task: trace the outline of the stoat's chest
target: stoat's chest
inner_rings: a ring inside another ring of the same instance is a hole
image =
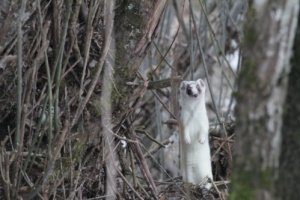
[[[181,120],[183,124],[182,124],[185,131],[185,132],[189,132],[189,133],[191,137],[195,136],[196,137],[200,132],[205,130],[208,125],[209,121],[208,123],[207,113],[206,110],[205,105],[195,105],[191,104],[189,105],[185,105],[182,107],[181,114]]]

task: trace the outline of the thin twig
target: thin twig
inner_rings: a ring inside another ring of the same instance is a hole
[[[223,141],[215,152],[212,156],[211,160],[214,160],[214,158],[218,153],[224,145],[228,143],[229,140],[230,142],[230,139],[234,137],[235,134],[234,134],[230,136],[229,136],[227,140]]]
[[[83,69],[81,78],[79,94],[79,98],[81,99],[84,91],[84,83],[86,71],[87,65],[89,58],[90,49],[91,43],[92,38],[94,29],[93,28],[92,24],[95,17],[96,11],[99,5],[100,0],[95,3],[91,2],[90,5],[88,14],[88,18],[86,28],[86,35],[84,45],[85,43],[84,50],[84,58]],[[94,5],[95,4],[97,5]]]
[[[136,132],[139,132],[145,134],[147,138],[157,144],[161,147],[165,148],[165,145],[158,141],[153,137],[145,130],[135,129]]]
[[[168,0],[160,0],[155,3],[154,13],[153,14],[149,20],[146,26],[146,31],[141,39],[137,45],[137,46],[134,53],[139,56],[140,56],[145,52],[146,48],[150,43],[152,39],[151,39],[153,35],[157,25],[160,19],[160,17],[164,10],[165,5],[167,1]]]
[[[140,163],[141,166],[140,167],[143,174],[143,175],[147,181],[150,186],[150,187],[155,198],[157,198],[158,192],[155,184],[152,177],[148,166],[142,152],[138,143],[133,143],[129,145],[135,153],[136,160]]]
[[[123,181],[127,184],[137,197],[141,200],[145,199],[140,196],[140,195],[128,181],[118,169],[116,170],[119,175]]]
[[[71,125],[72,128],[77,122],[86,105],[90,98],[92,94],[99,79],[99,77],[102,71],[103,66],[105,61],[110,47],[111,41],[112,38],[110,37],[112,33],[113,27],[113,18],[108,18],[109,20],[105,22],[106,37],[105,38],[104,46],[102,54],[97,64],[97,70],[94,77],[92,82],[90,86],[86,96],[82,102],[81,101],[77,109],[72,122]],[[111,15],[109,12],[108,15]]]
[[[18,33],[17,60],[17,109],[16,124],[15,145],[15,149],[17,149],[17,153],[18,153],[17,157],[19,158],[23,144],[23,140],[24,134],[23,135],[21,130],[22,120],[22,112],[23,108],[22,101],[22,95],[23,91],[22,86],[23,82],[22,78],[23,60],[23,34],[22,29],[23,19],[26,7],[26,0],[23,0],[21,6],[19,13],[18,26]],[[12,198],[16,198],[17,196],[19,171],[21,163],[21,159],[16,159],[14,165],[14,175],[13,186],[14,190],[13,193]]]
[[[213,96],[211,84],[209,78],[208,71],[207,67],[206,60],[204,52],[198,32],[196,32],[198,47],[199,47],[202,60],[207,81],[210,94],[217,118],[220,124],[222,122],[216,105],[215,100]],[[193,13],[193,9],[192,8],[191,13],[192,17],[194,26],[197,27],[196,25],[195,18]]]
[[[223,57],[225,61],[231,72],[235,78],[236,80],[237,78],[237,76],[227,59],[225,55],[224,56],[224,52],[220,46],[219,41],[217,40],[214,32],[209,21],[208,16],[201,0],[199,0],[199,3],[201,7],[202,11],[203,12],[209,28],[210,30],[209,32],[214,40],[218,48],[218,49]],[[231,84],[227,78],[226,78],[230,87],[231,87],[232,90],[233,88]],[[220,63],[221,63],[219,59],[219,57],[217,57],[217,58],[219,62]]]
[[[70,128],[68,120],[65,120],[64,127],[61,132],[57,134],[55,141],[55,145],[52,150],[52,156],[50,160],[49,160],[43,176],[41,179],[41,181],[34,186],[36,187],[33,187],[33,191],[28,194],[28,198],[31,199],[33,199],[42,189],[46,184],[48,182],[49,178],[52,173],[54,169],[55,162],[60,156],[60,152],[65,142]]]
[[[154,95],[159,101],[170,115],[175,119],[176,119],[176,116],[172,113],[168,107],[161,99],[158,94],[154,91],[151,92],[154,94]]]
[[[59,128],[59,95],[61,79],[62,69],[62,65],[63,57],[66,41],[67,32],[69,24],[69,20],[71,15],[72,9],[71,5],[72,0],[68,0],[66,4],[67,12],[65,19],[63,33],[60,43],[59,51],[57,57],[57,63],[56,63],[54,76],[55,80],[55,85],[56,87],[54,93],[54,123],[54,129],[56,132]]]

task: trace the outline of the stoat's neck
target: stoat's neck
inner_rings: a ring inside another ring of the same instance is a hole
[[[186,100],[182,102],[183,109],[189,110],[192,111],[205,111],[206,113],[206,108],[204,99],[203,98],[201,99],[186,99]]]

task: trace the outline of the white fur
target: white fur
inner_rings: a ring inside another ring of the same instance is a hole
[[[199,79],[196,81],[183,81],[180,86],[180,93],[181,115],[181,121],[183,129],[183,137],[181,137],[181,164],[183,180],[195,184],[199,184],[207,178],[213,179],[212,172],[211,163],[211,159],[209,143],[208,137],[209,125],[205,103],[205,85],[203,80]],[[191,88],[189,90],[190,94],[187,94],[187,87]],[[210,188],[210,185],[205,185],[209,188]]]

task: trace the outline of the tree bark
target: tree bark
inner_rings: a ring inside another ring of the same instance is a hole
[[[274,199],[275,187],[275,181],[278,174],[281,134],[283,106],[286,94],[287,80],[289,69],[289,60],[291,53],[297,21],[298,13],[298,6],[299,2],[295,0],[275,1],[249,1],[250,3],[246,21],[244,27],[245,38],[244,39],[244,61],[239,77],[236,114],[237,122],[235,154],[233,174],[233,185],[231,193],[231,199]]]
[[[289,75],[289,80],[287,92],[287,96],[286,101],[284,107],[283,119],[282,136],[282,143],[280,159],[279,173],[279,177],[277,185],[278,196],[282,199],[297,200],[299,199],[300,195],[299,185],[298,180],[300,180],[300,156],[299,158],[300,152],[300,109],[300,92],[300,81],[299,77],[300,71],[300,46],[299,48],[300,40],[300,15],[298,15],[298,24],[293,50],[293,56],[291,60],[291,71]]]
[[[130,0],[128,1],[117,1],[117,5],[120,4],[120,8],[116,9],[115,22],[116,55],[115,62],[115,71],[118,72],[114,74],[115,82],[117,90],[112,95],[120,98],[113,98],[114,110],[118,108],[122,111],[126,110],[128,106],[127,100],[123,101],[132,92],[130,87],[123,87],[126,82],[134,80],[137,70],[146,54],[146,50],[148,47],[154,34],[164,9],[167,0],[146,1]]]

